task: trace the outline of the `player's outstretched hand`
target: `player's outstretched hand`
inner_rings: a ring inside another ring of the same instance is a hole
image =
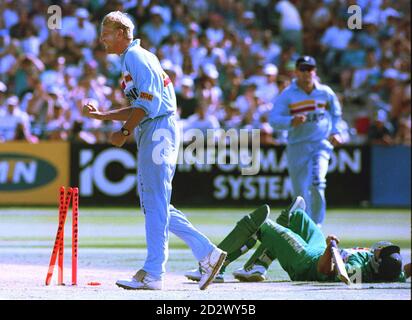
[[[83,106],[82,111],[83,116],[94,119],[102,120],[102,113],[93,105],[89,103],[88,103]]]
[[[331,245],[331,241],[333,240],[337,243],[335,244],[339,244],[340,241],[339,240],[336,236],[332,234],[333,235],[328,235],[326,239],[327,246],[329,247]]]

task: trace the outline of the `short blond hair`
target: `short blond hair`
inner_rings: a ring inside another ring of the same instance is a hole
[[[125,35],[127,39],[133,39],[133,35],[134,25],[132,21],[128,16],[128,15],[119,11],[113,11],[109,13],[103,18],[102,24],[102,28],[104,26],[123,30]]]

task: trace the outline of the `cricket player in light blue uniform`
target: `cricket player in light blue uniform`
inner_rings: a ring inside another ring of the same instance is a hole
[[[316,224],[321,225],[325,218],[326,206],[325,196],[326,178],[330,157],[333,147],[341,143],[340,129],[337,125],[341,119],[342,112],[338,98],[330,87],[319,83],[316,79],[316,63],[314,58],[309,56],[301,56],[296,62],[296,79],[275,99],[273,108],[268,120],[275,129],[288,130],[288,140],[287,147],[288,169],[291,179],[295,196],[302,195],[307,205],[307,212]]]
[[[93,105],[84,105],[84,112],[86,116],[104,120],[120,120],[125,122],[121,130],[112,134],[111,143],[121,147],[134,129],[138,152],[138,190],[142,209],[145,215],[145,223],[147,247],[147,257],[143,267],[133,278],[116,281],[117,286],[127,289],[147,289],[158,290],[163,288],[163,280],[168,253],[169,230],[179,237],[189,246],[202,269],[203,273],[199,289],[204,289],[212,282],[225,260],[226,253],[211,243],[207,237],[194,228],[184,215],[170,204],[172,189],[172,182],[180,143],[176,119],[176,99],[174,89],[170,79],[162,69],[157,57],[140,46],[140,40],[133,40],[133,24],[126,14],[116,11],[108,14],[102,21],[101,39],[108,53],[115,53],[121,55],[122,67],[121,85],[132,106],[102,113]]]

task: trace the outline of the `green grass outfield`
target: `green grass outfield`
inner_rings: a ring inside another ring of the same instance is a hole
[[[345,247],[356,246],[369,246],[377,241],[386,239],[397,243],[404,248],[411,248],[411,209],[362,209],[332,209],[328,211],[322,230],[326,234],[333,233],[341,239],[341,246]],[[144,217],[139,208],[89,208],[80,208],[79,227],[80,247],[89,248],[145,248],[144,225]],[[0,211],[1,227],[0,238],[0,247],[20,246],[31,247],[48,247],[54,239],[57,228],[57,210],[53,208],[13,208],[1,207]],[[193,224],[217,244],[225,236],[242,216],[250,212],[253,208],[210,209],[184,208],[182,210]],[[185,244],[176,237],[172,235],[170,239],[170,248],[186,248]],[[67,239],[70,240],[69,224],[71,223],[71,217],[69,213],[66,225],[66,230]],[[271,208],[271,218],[275,220],[281,208]]]

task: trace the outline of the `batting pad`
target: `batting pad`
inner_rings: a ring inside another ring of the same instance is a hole
[[[218,246],[221,249],[227,252],[228,256],[225,266],[229,263],[254,246],[256,242],[256,237],[253,239],[249,239],[256,234],[260,227],[266,220],[269,216],[270,212],[270,209],[268,205],[263,205],[251,213],[247,215],[237,222],[235,227]]]

